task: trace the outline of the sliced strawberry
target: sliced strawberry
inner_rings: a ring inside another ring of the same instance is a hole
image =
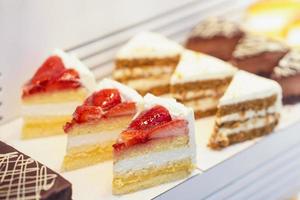
[[[141,113],[129,126],[130,129],[141,130],[143,130],[151,128],[157,125],[159,125],[168,122],[172,120],[171,116],[168,110],[162,106],[158,105],[152,108]]]
[[[188,133],[188,122],[185,120],[180,119],[176,119],[176,120],[171,121],[156,127],[148,131],[148,135],[149,139],[161,138],[174,136],[187,135]]]
[[[60,73],[62,73],[65,68],[63,63],[60,57],[56,56],[52,56],[48,58],[37,71],[31,80],[31,83],[38,83],[47,80],[55,79]]]
[[[66,69],[60,57],[56,56],[49,57],[37,71],[33,77],[23,88],[23,97],[32,94],[40,92],[48,92],[60,90],[79,88],[81,85],[79,78],[79,75],[77,71],[73,69]]]
[[[148,141],[148,133],[144,131],[134,130],[126,130],[121,133],[121,138],[119,139],[120,141],[113,145],[114,149],[117,151],[119,151],[123,149],[137,144],[144,143]]]
[[[108,117],[115,117],[127,115],[132,115],[136,113],[136,106],[134,102],[123,102],[125,103],[121,103],[115,106],[106,112],[105,116]]]
[[[120,103],[121,103],[121,97],[119,91],[116,89],[104,89],[93,93],[84,103],[86,105],[100,106],[104,111],[106,111]]]
[[[75,111],[73,115],[73,119],[78,123],[83,123],[89,121],[93,121],[101,119],[103,115],[103,112],[101,108],[96,106],[88,106],[84,105],[82,106],[78,106]]]

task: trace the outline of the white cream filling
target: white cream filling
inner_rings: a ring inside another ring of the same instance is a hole
[[[129,86],[138,90],[146,90],[150,89],[154,87],[160,86],[167,85],[169,84],[169,80],[168,76],[163,76],[165,77],[156,78],[150,79],[152,78],[146,78],[131,80],[126,83]]]
[[[88,134],[78,135],[72,136],[68,135],[68,138],[67,149],[77,147],[79,147],[83,145],[90,145],[99,144],[117,139],[117,138],[120,133],[120,131],[113,131],[111,132],[94,133]]]
[[[114,78],[134,77],[141,76],[145,77],[146,76],[155,76],[165,74],[171,74],[173,70],[173,67],[167,66],[151,66],[149,67],[136,67],[132,68],[116,69],[113,74]]]
[[[175,161],[184,159],[189,158],[193,159],[192,157],[193,153],[190,147],[183,147],[166,151],[150,153],[144,155],[121,160],[115,163],[113,168],[114,172],[119,173],[125,173],[129,171],[133,171],[150,168],[151,167],[156,167],[164,165],[168,163],[169,162],[173,162]]]
[[[268,114],[272,114],[276,112],[277,111],[275,106],[272,106],[266,109],[258,110],[260,111],[249,110],[244,113],[235,113],[223,116],[224,117],[217,118],[217,120],[218,124],[225,123],[223,122],[236,121],[242,121],[250,118],[266,116]]]
[[[171,94],[177,99],[189,99],[198,97],[213,96],[217,96],[218,94],[218,92],[216,90],[212,89],[208,89],[204,90],[198,90],[186,91],[184,94],[176,93]]]
[[[195,110],[202,110],[204,111],[209,109],[216,108],[218,103],[218,100],[217,99],[208,97],[209,98],[205,98],[197,99],[192,101],[184,102],[185,105],[189,107],[191,107]]]
[[[23,116],[57,116],[68,115],[72,115],[75,110],[77,106],[82,104],[82,102],[69,102],[65,103],[61,103],[45,104],[23,105],[21,107],[21,112]]]
[[[249,120],[245,122],[240,124],[238,127],[234,128],[220,128],[219,131],[222,135],[227,136],[233,134],[238,133],[242,131],[248,131],[252,129],[260,128],[262,127],[270,124],[276,120],[276,117],[272,115],[270,115],[263,118],[254,118]]]

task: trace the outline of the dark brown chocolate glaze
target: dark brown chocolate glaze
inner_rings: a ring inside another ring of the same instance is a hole
[[[195,26],[191,32],[189,37],[186,42],[185,46],[189,49],[207,54],[221,59],[227,61],[231,58],[232,52],[234,51],[235,47],[244,34],[244,32],[238,23],[231,21],[225,20],[221,18],[215,17],[211,17],[201,22]]]
[[[28,156],[18,151],[12,147],[0,141],[0,162],[0,172],[0,199],[6,199],[6,197],[9,199],[23,199],[22,195],[25,195],[25,199],[55,200],[70,200],[72,195],[72,187],[70,182],[65,179],[57,173],[38,162],[34,160]],[[46,184],[48,187],[47,189],[43,187],[40,192],[36,192],[36,187]],[[18,175],[18,171],[22,170],[24,172],[21,177],[19,172]],[[39,177],[40,182],[36,182],[38,177]],[[21,197],[17,198],[17,194],[21,195]],[[26,165],[22,165],[22,163],[26,163]],[[10,191],[9,190],[9,185],[11,186]],[[48,177],[44,180],[43,177]],[[29,191],[31,186],[32,191]],[[19,193],[18,190],[18,186],[19,188]],[[26,166],[27,168],[23,167]]]
[[[242,32],[237,32],[233,37],[229,37],[223,36],[218,35],[211,38],[203,38],[196,36],[188,38],[188,39],[185,45],[186,48],[192,50],[210,55],[216,57],[225,61],[228,61],[231,57],[236,45],[237,45],[238,41],[242,38],[243,34]]]
[[[239,58],[235,58],[233,57],[230,61],[232,64],[240,69],[259,75],[266,77],[270,77],[272,73],[274,68],[277,66],[279,61],[287,52],[286,51],[284,52],[266,52],[256,55],[254,55],[250,57]]]

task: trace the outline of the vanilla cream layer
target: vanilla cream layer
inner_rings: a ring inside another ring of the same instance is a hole
[[[140,67],[128,68],[116,69],[113,74],[114,78],[119,79],[117,78],[132,77],[137,77],[142,76],[140,77],[155,76],[165,74],[171,74],[173,71],[173,67],[167,66],[151,66],[147,67]]]
[[[251,118],[258,117],[262,117],[267,115],[268,114],[273,114],[277,112],[276,107],[274,106],[272,106],[267,109],[263,109],[258,111],[253,110],[249,110],[244,113],[240,112],[239,113],[235,113],[223,116],[219,118],[217,118],[217,123],[220,124],[225,123],[223,122],[236,121],[242,121]]]
[[[42,104],[26,105],[22,105],[21,108],[21,112],[23,116],[57,116],[68,115],[72,115],[75,110],[77,106],[82,104],[82,102],[67,102],[69,103],[64,103],[46,104]]]
[[[152,167],[158,167],[167,164],[168,162],[172,162],[188,158],[190,158],[193,160],[192,156],[193,156],[192,148],[190,148],[186,146],[181,148],[173,149],[166,151],[151,153],[140,156],[134,157],[127,159],[121,160],[115,163],[114,164],[114,173],[119,173],[119,174],[135,171]]]
[[[153,78],[146,78],[131,80],[126,83],[129,86],[138,90],[147,90],[155,87],[167,85],[169,84],[169,76],[163,76],[165,77]]]
[[[67,148],[68,149],[81,146],[84,145],[91,145],[104,143],[109,141],[116,140],[121,131],[121,130],[119,131],[115,130],[117,131],[107,132],[95,133],[79,135],[73,135],[75,136],[68,135],[68,139]]]
[[[209,109],[216,108],[218,104],[218,100],[216,98],[212,98],[208,97],[206,98],[202,98],[190,101],[184,102],[185,106],[191,107],[195,110],[200,110],[204,111]]]
[[[272,123],[276,121],[276,117],[274,115],[270,115],[263,118],[254,118],[247,121],[243,123],[239,123],[241,124],[237,127],[235,128],[220,128],[218,132],[225,136],[230,135],[241,132],[242,131],[248,131],[254,129],[263,127]]]
[[[214,89],[208,89],[204,90],[198,90],[186,91],[184,94],[176,93],[171,94],[177,99],[190,99],[200,97],[217,96],[218,94],[218,92]]]

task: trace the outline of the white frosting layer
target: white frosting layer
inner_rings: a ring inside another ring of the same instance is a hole
[[[218,132],[225,136],[233,134],[238,133],[241,131],[248,131],[252,129],[260,128],[269,124],[270,124],[276,120],[276,117],[272,115],[271,115],[264,118],[254,118],[249,120],[245,122],[240,124],[238,127],[234,128],[220,128]]]
[[[280,86],[277,82],[240,70],[235,75],[224,95],[220,100],[219,106],[234,104],[250,100],[259,99],[269,97],[273,95],[277,95],[277,100],[275,105],[278,112],[282,106],[281,100],[282,94],[282,90]]]
[[[162,77],[145,78],[135,79],[129,80],[126,84],[131,87],[140,90],[148,90],[154,87],[162,86],[170,84],[169,83],[169,75]]]
[[[24,105],[24,103],[21,107],[21,112],[23,116],[57,116],[72,115],[72,114],[78,105],[79,105],[83,102],[67,102],[69,103],[64,103],[46,104],[42,104],[28,105]]]
[[[250,110],[249,110],[244,113],[235,113],[223,116],[219,118],[217,118],[217,123],[220,124],[225,122],[236,121],[241,121],[252,118],[257,117],[262,117],[267,115],[268,114],[273,114],[277,112],[276,108],[277,107],[273,106],[267,109],[263,109],[258,111]]]
[[[145,109],[149,109],[156,105],[159,105],[163,106],[168,109],[173,119],[184,119],[188,121],[189,135],[189,147],[191,150],[189,151],[191,155],[193,163],[196,163],[196,154],[195,133],[194,111],[190,108],[185,107],[183,104],[176,102],[176,100],[172,98],[165,98],[157,97],[151,94],[146,94],[144,97],[144,107]]]
[[[216,108],[218,104],[218,100],[215,98],[208,97],[206,98],[202,98],[190,101],[184,103],[186,106],[191,107],[195,110],[199,110],[204,111],[209,109]]]
[[[67,149],[69,149],[75,147],[79,147],[83,145],[87,145],[100,144],[105,142],[114,141],[116,140],[120,132],[121,131],[111,131],[113,132],[108,132],[104,133],[104,132],[99,133],[95,133],[79,135],[73,135],[75,136],[68,135]]]
[[[97,86],[97,90],[99,90],[107,88],[114,88],[118,89],[121,95],[122,99],[122,100],[127,101],[132,101],[137,103],[141,103],[143,100],[143,98],[133,89],[125,85],[113,80],[105,78],[106,79],[101,80]]]
[[[153,167],[161,166],[167,164],[168,162],[172,162],[188,158],[191,158],[194,152],[193,153],[191,148],[183,147],[184,148],[179,148],[166,151],[150,153],[144,155],[121,160],[115,163],[113,167],[114,172],[119,173],[125,173],[129,171],[134,171],[148,168]]]
[[[171,84],[183,83],[203,80],[218,79],[223,79],[228,77],[232,77],[237,70],[232,65],[217,58],[207,55],[188,50],[185,50],[182,55],[179,63],[171,79]]]
[[[144,77],[151,76],[155,76],[165,74],[171,74],[173,71],[173,67],[167,66],[152,66],[148,67],[135,67],[131,69],[129,68],[122,68],[114,70],[113,74],[114,78],[118,78],[131,77],[137,77],[141,76]]]
[[[176,98],[177,99],[190,99],[200,97],[208,97],[217,96],[218,94],[216,90],[210,89],[206,89],[204,90],[195,90],[185,91],[185,93],[184,94],[178,93],[172,93],[172,96]]]
[[[172,57],[180,54],[182,50],[181,46],[175,42],[174,42],[159,34],[150,32],[141,32],[134,37],[124,46],[123,46],[117,54],[117,59],[126,59],[143,58]]]
[[[59,56],[62,60],[66,68],[70,68],[74,69],[79,73],[80,79],[84,87],[85,87],[91,92],[93,92],[95,90],[96,86],[95,78],[91,71],[74,55],[70,55],[59,49],[55,49],[57,50],[54,50],[53,55],[55,55]]]

